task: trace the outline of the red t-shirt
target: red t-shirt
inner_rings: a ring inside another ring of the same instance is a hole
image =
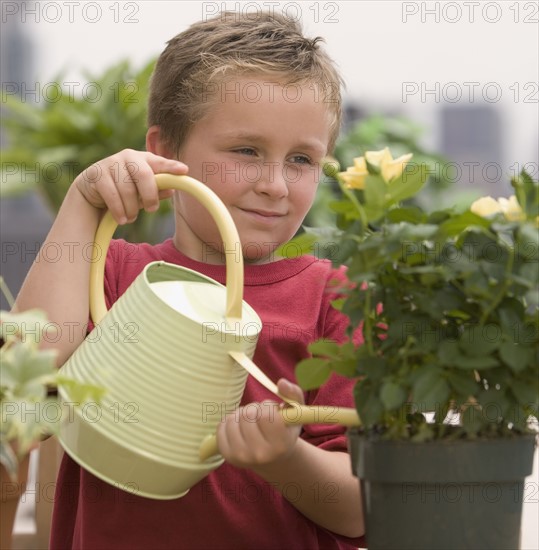
[[[355,548],[362,545],[362,539],[349,539],[329,532],[306,518],[290,503],[299,496],[300,486],[292,483],[282,490],[288,499],[251,471],[224,464],[193,487],[184,498],[162,501],[140,497],[120,490],[100,480],[80,467],[64,453],[56,490],[51,540],[51,549],[153,549],[278,549]],[[335,297],[334,280],[345,281],[343,272],[332,269],[331,264],[310,255],[259,265],[245,265],[244,300],[255,309],[263,323],[254,358],[255,363],[275,382],[282,376],[294,381],[294,366],[308,355],[307,344],[322,337],[341,341],[344,337],[347,319],[329,304]],[[180,253],[170,239],[159,245],[131,244],[121,240],[113,241],[107,257],[105,281],[106,298],[109,306],[116,301],[149,262],[158,260],[180,265],[202,273],[225,284],[225,267],[197,262]],[[352,381],[334,375],[321,389],[306,393],[306,404],[353,406]],[[307,425],[300,436],[323,449],[346,451],[347,443],[343,427],[326,425]],[[241,403],[259,402],[276,397],[249,376]],[[338,487],[331,483],[322,484],[314,480],[311,489],[322,501],[339,503]]]

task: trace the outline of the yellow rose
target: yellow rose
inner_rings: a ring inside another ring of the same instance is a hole
[[[517,200],[515,195],[513,195],[508,198],[510,199],[500,198],[498,199],[505,217],[509,221],[520,221],[525,219],[525,215],[520,205]]]
[[[358,157],[354,159],[354,166],[348,167],[346,171],[338,174],[344,180],[345,184],[348,188],[363,189],[364,185],[365,178],[368,174],[366,163],[364,157]]]
[[[408,161],[412,158],[412,154],[403,155],[397,159],[393,159],[388,147],[380,151],[366,151],[365,156],[354,158],[354,165],[350,167],[344,172],[340,172],[339,175],[344,181],[346,186],[350,188],[360,189],[364,189],[365,182],[365,178],[368,174],[366,159],[372,165],[378,167],[381,175],[387,183],[401,175]]]
[[[489,196],[483,197],[477,200],[471,205],[470,210],[476,214],[485,217],[491,216],[501,212],[508,221],[519,221],[525,219],[525,216],[514,194],[508,198],[501,197],[496,200]]]
[[[485,217],[501,212],[502,208],[498,201],[490,196],[486,196],[476,200],[471,204],[470,210],[474,213],[480,216]]]

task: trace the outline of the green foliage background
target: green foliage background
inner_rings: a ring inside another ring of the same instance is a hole
[[[99,90],[102,95],[92,102],[93,94],[88,93],[86,97],[76,97],[68,90],[58,90],[58,101],[44,101],[39,104],[28,103],[12,96],[1,98],[7,111],[3,119],[10,148],[2,152],[2,196],[25,193],[32,189],[38,190],[45,198],[46,202],[53,212],[57,212],[68,189],[75,176],[96,162],[125,148],[145,150],[146,114],[149,80],[154,64],[153,60],[137,71],[126,60],[106,69],[102,76],[86,75],[88,82],[96,83],[91,90]],[[118,230],[117,235],[135,242],[140,241],[154,242],[159,239],[159,222],[170,210],[170,201],[163,201],[158,214],[148,214],[142,211],[135,222]],[[37,177],[26,174],[37,167],[38,171]],[[54,82],[62,82],[63,78],[57,77]]]

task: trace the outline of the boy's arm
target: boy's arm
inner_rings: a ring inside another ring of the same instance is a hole
[[[291,455],[280,461],[252,469],[265,480],[275,485],[277,489],[289,487],[293,484],[294,488],[299,487],[294,493],[293,505],[308,518],[322,527],[346,537],[355,538],[364,535],[365,531],[361,509],[360,487],[358,479],[352,475],[349,455],[345,452],[327,451],[313,445],[299,438]]]
[[[92,168],[77,177],[69,189],[51,229],[43,245],[42,251],[51,246],[62,253],[52,261],[47,261],[46,255],[39,254],[32,266],[17,297],[14,309],[21,311],[33,308],[41,308],[46,312],[49,322],[55,323],[54,342],[43,335],[42,347],[52,347],[58,350],[58,364],[62,365],[84,339],[89,313],[89,277],[91,262],[89,244],[93,242],[96,229],[105,209],[110,209],[116,221],[120,224],[133,221],[141,207],[153,212],[158,206],[159,199],[171,196],[171,191],[157,191],[154,174],[164,172],[179,174],[187,174],[187,167],[178,161],[164,158],[151,153],[128,150],[124,150],[95,164]]]
[[[365,532],[361,504],[359,480],[352,474],[349,455],[344,452],[328,451],[315,446],[298,437],[300,431],[298,427],[286,426],[277,410],[278,404],[265,403],[265,407],[256,407],[254,418],[250,418],[250,405],[243,406],[241,413],[228,415],[219,427],[217,435],[219,450],[226,460],[237,467],[250,468],[277,489],[284,489],[291,484],[298,488],[291,503],[303,514],[317,524],[331,531],[350,538],[361,537]],[[281,378],[278,383],[279,393],[303,403],[302,389]],[[324,488],[330,488],[329,494],[324,494]]]
[[[56,324],[54,343],[48,339],[46,334],[41,334],[43,347],[53,347],[59,350],[58,365],[63,364],[85,337],[84,327],[88,321],[89,301],[89,280],[90,264],[82,252],[88,244],[92,242],[101,215],[100,211],[88,203],[76,186],[72,185],[69,190],[41,250],[47,250],[51,246],[60,253],[52,261],[48,261],[46,255],[40,252],[30,269],[16,300],[15,309],[21,311],[33,308],[42,308],[47,314],[48,320]],[[57,341],[56,331],[60,337]]]

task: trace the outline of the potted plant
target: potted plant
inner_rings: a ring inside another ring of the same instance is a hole
[[[11,538],[19,497],[25,491],[30,451],[35,448],[44,437],[56,433],[60,421],[66,416],[55,395],[55,388],[60,383],[69,387],[75,403],[83,404],[88,400],[99,402],[103,390],[91,385],[83,385],[58,374],[56,363],[56,350],[39,348],[42,337],[47,335],[47,327],[54,329],[42,310],[30,310],[22,313],[0,312],[0,400],[1,419],[0,440],[1,523],[0,538],[0,549],[11,549]],[[13,299],[0,276],[0,287],[12,306]]]
[[[343,198],[330,205],[337,214],[337,231],[310,231],[299,238],[303,248],[315,241],[333,242],[334,246],[319,246],[317,250],[332,250],[335,265],[346,264],[350,285],[336,305],[350,318],[350,339],[345,345],[321,340],[310,346],[313,357],[298,364],[296,375],[305,390],[320,386],[333,371],[356,379],[355,402],[363,426],[349,436],[354,471],[361,480],[369,549],[518,548],[524,478],[531,473],[535,441],[530,421],[539,414],[539,281],[538,266],[539,186],[524,172],[511,181],[515,195],[509,199],[480,199],[461,212],[450,208],[432,212],[402,202],[418,193],[425,180],[425,171],[406,155],[394,160],[387,150],[366,153],[344,172],[332,171],[340,182]],[[363,345],[357,345],[360,331]]]

